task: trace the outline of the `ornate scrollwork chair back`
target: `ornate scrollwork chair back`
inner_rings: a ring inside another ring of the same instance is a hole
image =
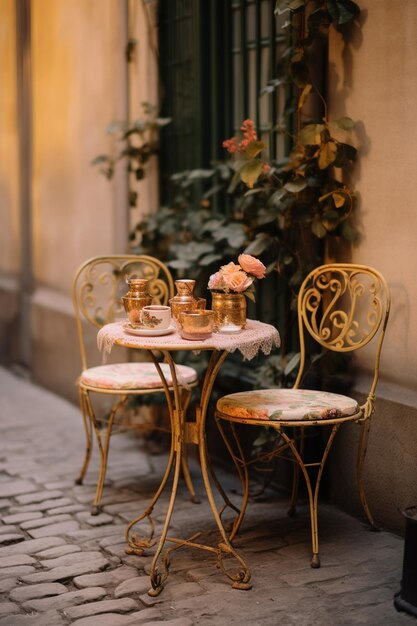
[[[158,393],[165,393],[155,364],[150,362],[125,362],[94,366],[89,366],[91,352],[98,359],[98,350],[91,350],[92,337],[91,329],[97,329],[120,318],[126,318],[122,298],[128,290],[127,283],[128,278],[143,278],[149,280],[148,291],[155,303],[166,304],[174,293],[174,283],[168,268],[156,258],[146,255],[115,255],[93,257],[79,267],[73,279],[72,296],[80,347],[82,371],[77,383],[79,390],[80,405],[86,433],[86,454],[81,471],[76,483],[82,484],[90,462],[94,431],[100,455],[100,469],[95,498],[92,507],[92,514],[99,513],[108,459],[110,436],[119,415],[129,396]],[[112,399],[112,406],[107,415],[97,416],[98,410],[93,406],[92,395],[104,394]],[[193,368],[177,365],[181,379],[191,386],[197,383],[197,374]],[[183,468],[186,482],[191,494],[195,499],[195,494],[185,462]],[[160,364],[169,386],[171,379],[168,365]],[[189,391],[183,390],[185,401],[189,400]]]
[[[233,458],[244,487],[243,505],[235,521],[231,536],[236,534],[242,522],[248,500],[248,470],[234,424],[238,422],[250,425],[267,426],[279,432],[276,456],[289,452],[294,464],[294,476],[290,512],[294,513],[298,490],[298,480],[300,470],[306,481],[309,500],[312,535],[312,567],[319,567],[317,508],[319,488],[323,470],[334,438],[341,425],[346,422],[356,422],[361,427],[357,459],[357,477],[360,500],[371,527],[375,526],[366,498],[363,483],[363,470],[370,425],[370,418],[374,410],[375,392],[378,380],[381,352],[390,310],[390,292],[385,278],[376,270],[368,266],[353,264],[328,264],[319,267],[310,272],[301,286],[298,297],[298,321],[300,345],[300,363],[296,380],[292,389],[271,389],[230,394],[220,399],[217,404],[216,416],[220,431]],[[373,372],[370,388],[366,401],[361,405],[353,398],[336,393],[302,389],[307,360],[307,339],[310,335],[323,349],[341,353],[351,353],[362,348],[366,349],[366,359],[372,364]],[[305,464],[303,460],[304,430],[312,426],[327,426],[330,433],[321,458],[318,462]],[[221,421],[229,421],[234,439],[233,444],[226,435]],[[312,482],[309,473],[311,466],[317,470],[316,481]]]

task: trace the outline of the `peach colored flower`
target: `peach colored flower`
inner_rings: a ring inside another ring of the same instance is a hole
[[[241,254],[238,258],[239,263],[243,270],[259,279],[265,278],[266,267],[264,265],[261,261],[250,255],[246,254]]]
[[[227,288],[235,292],[239,293],[245,291],[253,282],[253,278],[248,276],[245,272],[241,271],[236,272],[224,274],[223,279],[225,284]]]
[[[226,265],[221,266],[220,270],[221,274],[225,275],[226,274],[235,273],[242,270],[241,266],[232,262],[231,262]]]
[[[211,289],[224,289],[224,283],[222,274],[219,271],[214,274],[211,275],[208,284],[208,288]]]

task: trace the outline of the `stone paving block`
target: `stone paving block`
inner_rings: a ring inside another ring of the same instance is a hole
[[[75,503],[69,498],[63,498],[41,501],[43,502],[27,505],[23,505],[10,508],[10,512],[18,514],[20,513],[35,512],[40,512],[47,511],[48,509],[66,506],[72,505]]]
[[[101,552],[97,551],[82,551],[80,552],[72,553],[58,557],[53,559],[41,560],[41,566],[49,568],[67,566],[69,565],[86,562],[102,557]]]
[[[10,591],[11,589],[15,588],[18,582],[17,576],[12,578],[9,578],[1,580],[0,581],[0,593],[6,593]]]
[[[16,499],[19,504],[31,504],[41,502],[45,500],[56,498],[60,498],[64,496],[64,492],[55,490],[57,491],[39,491],[35,493],[26,494],[18,496],[16,496]]]
[[[76,587],[83,588],[93,586],[115,585],[127,579],[138,576],[137,571],[133,568],[123,565],[120,567],[100,573],[83,575],[74,578],[73,582]]]
[[[143,505],[137,496],[134,500],[129,500],[125,502],[119,502],[114,504],[110,504],[103,507],[104,511],[107,513],[115,515],[124,512],[131,512],[133,517],[135,513],[138,513],[139,509]]]
[[[14,497],[18,495],[36,491],[38,488],[32,481],[26,480],[10,480],[4,483],[0,483],[0,498],[9,497]]]
[[[75,619],[83,617],[87,617],[93,615],[98,615],[111,612],[116,613],[126,613],[139,608],[137,602],[130,598],[121,598],[123,599],[109,600],[105,600],[98,602],[92,602],[82,606],[79,606],[64,610],[64,614],[71,619]]]
[[[11,506],[12,502],[10,499],[1,498],[0,501],[0,509],[2,509],[7,508]]]
[[[59,506],[55,508],[47,509],[47,514],[53,515],[55,514],[74,513],[86,510],[84,506],[79,504],[70,504],[72,505],[60,506]]]
[[[0,605],[0,617],[7,615],[15,614],[20,612],[20,608],[17,604],[10,602],[1,602]]]
[[[12,600],[21,603],[33,599],[39,599],[45,597],[57,595],[68,592],[67,587],[59,583],[43,583],[45,584],[25,585],[18,586],[10,592],[9,597]]]
[[[16,525],[12,525],[8,524],[9,525],[0,525],[0,535],[5,534],[6,534],[20,530],[18,529],[20,528]]]
[[[34,558],[27,555],[14,555],[12,556],[4,557],[0,558],[0,568],[7,567],[22,565],[27,565],[36,563],[36,560]]]
[[[37,511],[35,512],[20,513],[3,517],[3,522],[7,524],[19,524],[26,521],[31,520],[37,519],[42,517],[42,513]]]
[[[28,565],[18,565],[20,566],[15,566],[3,568],[0,571],[0,580],[14,577],[18,577],[29,574],[35,571],[35,567]]]
[[[142,611],[133,613],[128,616],[115,613],[109,613],[100,615],[99,624],[96,616],[91,616],[78,619],[74,622],[71,623],[71,626],[126,626],[144,624],[149,622],[149,620],[146,616],[144,622],[141,618]]]
[[[113,517],[105,513],[101,513],[95,516],[91,515],[89,512],[85,511],[80,513],[75,516],[79,521],[84,522],[92,526],[100,526],[108,524],[113,522]]]
[[[20,524],[20,528],[24,530],[31,530],[37,528],[39,528],[63,521],[67,521],[72,519],[69,514],[63,514],[61,515],[54,515],[50,516],[42,517],[38,519],[32,520],[27,521]]]
[[[25,614],[9,616],[0,619],[0,626],[61,626],[64,622],[64,618],[55,610],[37,615]]]
[[[22,605],[25,610],[34,610],[40,612],[44,612],[53,608],[56,610],[60,610],[87,602],[89,602],[103,598],[108,593],[104,588],[96,587],[90,587],[92,588],[72,591],[58,596],[50,598],[34,599],[23,603]]]
[[[37,557],[41,559],[49,559],[58,558],[65,555],[73,553],[80,552],[81,548],[78,546],[71,544],[67,544],[65,545],[59,546],[55,548],[51,548],[38,553],[37,552]]]
[[[10,534],[6,534],[0,535],[0,545],[6,545],[19,542],[24,540],[25,536],[23,534],[13,533],[8,533]]]
[[[77,531],[80,527],[79,523],[73,520],[63,522],[50,525],[32,530],[27,530],[28,534],[35,538],[40,538],[56,534],[59,535],[67,535],[71,532]]]
[[[105,548],[108,546],[118,544],[122,544],[126,545],[126,542],[123,535],[122,537],[119,532],[118,534],[110,535],[106,537],[103,538],[99,543],[100,547]]]
[[[83,529],[76,531],[68,533],[68,536],[72,539],[76,541],[84,541],[91,539],[95,539],[120,532],[120,536],[124,539],[124,534],[126,527],[125,523],[118,525],[110,525],[102,527],[97,528],[93,528],[85,530]]]
[[[53,490],[70,489],[74,486],[74,480],[61,480],[57,481],[53,481],[44,483],[44,485],[45,489],[49,490]]]
[[[348,576],[350,572],[349,569],[344,566],[322,567],[316,569],[309,566],[302,570],[292,573],[289,567],[286,572],[281,573],[277,573],[277,577],[291,586],[298,587],[313,583],[317,585],[319,583],[326,580],[332,580]]]
[[[114,591],[115,598],[119,598],[130,595],[136,593],[141,595],[149,590],[151,586],[149,576],[136,576],[136,577],[127,579],[118,585]]]
[[[106,568],[109,564],[108,560],[102,557],[100,557],[85,563],[75,564],[64,567],[54,568],[46,572],[39,572],[21,577],[22,582],[29,583],[34,583],[51,582],[69,579],[80,575],[99,571]]]

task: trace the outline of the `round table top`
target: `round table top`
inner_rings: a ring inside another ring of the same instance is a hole
[[[204,340],[188,340],[181,337],[178,330],[162,336],[140,336],[133,334],[127,330],[126,319],[102,326],[98,333],[97,340],[99,348],[105,354],[109,354],[114,344],[130,348],[153,350],[166,350],[170,351],[187,350],[197,351],[204,350],[225,350],[229,352],[240,351],[245,359],[252,359],[261,349],[264,354],[269,354],[274,347],[279,347],[280,343],[279,333],[275,327],[269,324],[253,320],[247,320],[245,329],[237,333],[214,333],[208,338]]]

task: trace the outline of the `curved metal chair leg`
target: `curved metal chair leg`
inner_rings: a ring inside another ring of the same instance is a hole
[[[379,531],[380,529],[375,523],[366,498],[363,480],[363,472],[370,427],[370,419],[367,419],[361,426],[361,431],[359,440],[357,462],[357,482],[359,495],[362,507],[370,525],[370,529],[374,531]]]
[[[81,411],[86,435],[86,448],[85,455],[82,467],[79,476],[75,481],[75,485],[82,485],[84,479],[90,463],[91,458],[93,438],[92,437],[92,426],[91,421],[89,418],[85,403],[85,392],[79,387],[79,398]]]
[[[307,488],[309,500],[311,529],[312,543],[312,551],[311,568],[319,568],[321,564],[320,562],[318,534],[318,497],[321,480],[324,468],[331,446],[341,424],[334,424],[332,428],[324,451],[320,462],[305,464],[293,440],[283,431],[281,436],[287,441],[304,476]],[[313,488],[307,467],[318,467],[319,469],[313,490]]]
[[[99,428],[88,392],[86,394],[86,401],[89,415],[92,421],[96,437],[100,455],[100,468],[95,497],[91,509],[91,515],[98,515],[101,510],[101,501],[107,467],[110,439],[115,416],[118,410],[127,400],[127,396],[123,396],[119,402],[114,405],[111,411],[104,436],[101,433]]]
[[[290,518],[296,515],[296,506],[298,499],[299,486],[300,472],[300,468],[298,463],[293,464],[293,476],[290,506],[287,514]],[[301,457],[303,457],[304,451],[304,430],[302,427],[301,431],[299,448]]]

